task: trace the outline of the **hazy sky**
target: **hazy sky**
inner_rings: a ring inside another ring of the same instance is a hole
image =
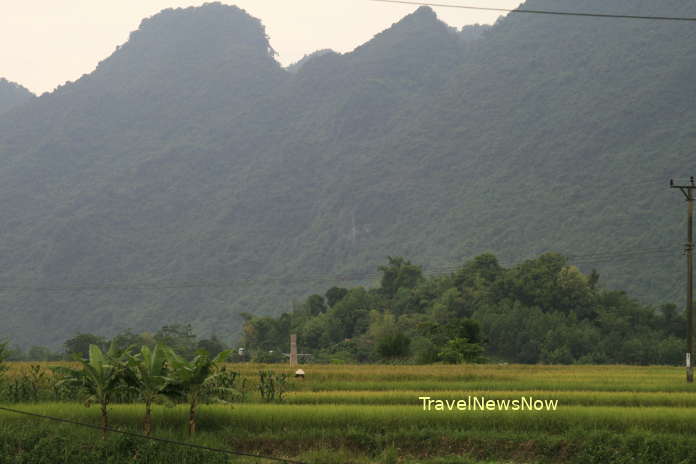
[[[36,93],[50,91],[64,82],[75,80],[83,74],[91,72],[99,61],[110,55],[116,47],[126,41],[130,32],[137,29],[141,20],[169,7],[184,7],[202,4],[206,1],[185,0],[3,0],[0,10],[0,76],[21,84]],[[318,49],[330,48],[340,52],[350,51],[414,10],[414,6],[380,3],[364,0],[229,0],[221,3],[237,5],[262,21],[282,64],[287,65]],[[434,8],[439,17],[450,25],[460,27],[467,24],[494,22],[499,13],[443,8]],[[446,3],[507,8],[516,8],[522,0],[441,0],[436,3]]]

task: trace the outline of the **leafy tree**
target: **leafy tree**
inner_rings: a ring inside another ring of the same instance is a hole
[[[384,333],[377,341],[377,352],[382,358],[387,359],[405,358],[409,355],[409,351],[411,340],[406,335],[401,332],[395,332],[391,333]]]
[[[61,359],[61,354],[52,352],[49,348],[41,346],[31,346],[27,353],[27,360],[34,361],[55,361]]]
[[[574,359],[572,355],[568,346],[563,345],[551,351],[542,350],[541,359],[543,361],[550,364],[569,364],[573,363]]]
[[[441,290],[437,298],[433,302],[433,304],[438,304],[442,305],[447,313],[457,318],[469,317],[472,309],[467,303],[460,290],[454,287],[451,287],[445,290]]]
[[[149,333],[137,334],[128,329],[128,330],[121,332],[112,338],[112,343],[114,343],[117,349],[124,350],[130,347],[136,347],[144,345],[151,347],[155,344],[154,338]]]
[[[248,349],[277,350],[279,344],[282,343],[281,338],[282,333],[279,329],[279,325],[277,320],[271,317],[253,317],[245,321],[243,329],[244,339],[244,344]]]
[[[20,346],[16,345],[8,349],[6,359],[9,361],[22,361],[27,360],[27,356],[25,354],[23,350]]]
[[[218,364],[224,361],[230,354],[229,350],[224,351],[211,359],[207,353],[201,351],[190,361],[180,356],[168,347],[163,347],[164,353],[167,359],[168,367],[168,375],[171,380],[169,394],[185,398],[189,406],[188,434],[192,435],[196,432],[197,409],[201,401],[211,398],[216,398],[222,393],[228,392],[229,388],[217,386],[215,380],[221,374],[218,370]]]
[[[516,301],[510,301],[495,305],[486,305],[477,310],[474,314],[474,318],[481,323],[482,329],[485,334],[492,352],[501,357],[523,363],[535,363],[539,361],[541,346],[545,334],[554,327],[550,317],[537,308],[530,308]]]
[[[335,307],[329,313],[325,313],[309,320],[305,325],[300,335],[300,343],[302,347],[308,348],[314,350],[339,342],[345,338],[344,335],[346,331],[345,327],[340,320],[335,314]]]
[[[293,325],[294,323],[292,315],[288,313],[282,313],[279,317],[277,321],[277,332],[279,341],[282,342],[277,346],[281,347],[286,346],[289,344],[290,333],[297,333],[293,331],[294,327]]]
[[[467,340],[471,343],[479,344],[482,342],[480,326],[474,319],[466,318],[457,320],[453,325],[451,332],[455,338],[463,338]]]
[[[102,337],[93,334],[85,333],[78,333],[76,336],[64,342],[64,348],[66,356],[70,358],[76,355],[86,359],[90,354],[90,346],[95,345],[103,350],[106,345],[106,340]]]
[[[394,257],[388,256],[388,265],[379,266],[378,270],[382,272],[381,283],[381,290],[386,297],[390,298],[394,297],[400,288],[413,288],[422,281],[423,277],[421,267],[415,265],[401,257]]]
[[[342,363],[353,363],[361,361],[361,353],[355,340],[344,340],[344,341],[334,344],[321,350],[317,355],[313,357],[313,361],[319,362]]]
[[[192,358],[196,350],[196,337],[190,324],[173,324],[164,326],[154,334],[154,340],[158,343],[172,348],[175,352],[187,359]]]
[[[375,295],[371,294],[361,287],[358,287],[351,290],[339,301],[332,307],[327,316],[335,319],[334,324],[329,324],[335,331],[341,333],[331,336],[338,342],[347,338],[349,339],[365,331],[369,323],[369,311],[375,307],[379,307],[378,299]]]
[[[167,374],[166,360],[165,351],[162,345],[158,344],[152,350],[146,345],[142,346],[139,353],[129,356],[127,363],[128,367],[126,374],[126,378],[129,385],[137,391],[145,403],[145,412],[143,420],[143,429],[146,436],[150,436],[152,428],[151,411],[153,402],[166,399],[164,392],[171,381]]]
[[[470,363],[476,363],[483,362],[483,358],[482,355],[484,350],[478,343],[471,343],[465,338],[455,338],[447,342],[439,354],[440,359],[444,362],[449,364]]]
[[[675,304],[665,304],[660,306],[658,313],[658,317],[660,328],[670,335],[681,338],[686,338],[686,319],[683,312],[679,312]]]
[[[332,307],[348,294],[349,290],[345,288],[337,287],[334,286],[328,290],[325,294],[326,301],[329,307]]]
[[[453,285],[461,289],[483,286],[488,286],[500,278],[503,274],[504,270],[494,255],[489,253],[486,253],[478,256],[454,273],[453,278]]]
[[[108,425],[108,412],[107,408],[116,392],[124,386],[123,380],[125,376],[126,360],[123,353],[118,352],[113,344],[107,353],[103,353],[99,346],[93,344],[89,346],[89,359],[79,358],[82,365],[82,370],[61,366],[51,368],[63,378],[58,384],[69,384],[80,388],[87,394],[84,404],[88,407],[94,403],[100,404],[102,434],[102,438],[106,437]]]
[[[664,339],[659,340],[655,350],[654,364],[680,365],[683,361],[684,353],[684,339],[671,336]]]
[[[587,281],[588,285],[591,290],[596,290],[600,277],[599,273],[596,269],[592,269],[590,275],[586,278],[588,279]]]
[[[597,316],[594,310],[594,297],[595,293],[590,282],[590,278],[581,273],[577,267],[573,266],[565,266],[559,272],[557,278],[553,298],[551,305],[556,310],[575,314],[580,319],[592,319]]]
[[[414,361],[418,364],[430,364],[438,361],[438,355],[439,353],[436,346],[429,338],[423,336],[414,338],[411,344],[411,350],[414,356]]]
[[[214,333],[210,339],[203,339],[198,341],[197,348],[199,350],[204,350],[212,357],[216,356],[227,348],[227,347]]]
[[[312,316],[316,316],[325,312],[326,312],[327,308],[323,296],[316,294],[308,296],[305,304],[309,314]]]

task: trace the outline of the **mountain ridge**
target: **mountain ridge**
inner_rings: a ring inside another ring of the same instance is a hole
[[[33,93],[20,84],[7,80],[6,78],[0,77],[0,115],[7,112],[16,107],[27,103],[36,97]]]
[[[349,54],[330,53],[311,58],[293,74],[275,62],[261,23],[238,8],[208,3],[204,7],[166,10],[150,19],[92,73],[0,118],[0,185],[6,202],[0,210],[8,220],[0,241],[0,279],[9,286],[28,281],[31,287],[60,287],[167,282],[178,288],[46,292],[22,291],[0,293],[0,311],[9,322],[4,332],[31,343],[56,345],[79,330],[108,336],[123,329],[155,330],[164,323],[192,323],[199,335],[214,331],[230,340],[242,324],[240,313],[279,314],[304,295],[331,287],[322,276],[369,273],[388,256],[402,255],[431,269],[456,264],[489,250],[511,263],[551,250],[580,255],[609,250],[645,250],[675,246],[675,255],[633,262],[597,263],[607,285],[627,289],[649,303],[680,298],[674,275],[659,269],[678,269],[683,212],[668,187],[657,191],[656,182],[631,202],[618,201],[628,183],[678,175],[692,164],[694,94],[688,79],[696,60],[675,58],[696,56],[696,37],[689,27],[521,16],[504,18],[471,41],[421,7]],[[538,0],[527,4],[529,8],[600,8],[597,0],[551,2]],[[613,9],[657,11],[649,2],[621,0]],[[187,282],[229,282],[226,288],[186,288]],[[672,1],[665,10],[687,15],[694,8]],[[360,279],[336,284],[367,283]]]

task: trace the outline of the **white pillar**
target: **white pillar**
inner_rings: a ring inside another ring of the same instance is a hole
[[[296,337],[297,339],[296,334],[291,334],[290,337],[290,366],[292,367],[297,365],[298,363],[297,350]]]

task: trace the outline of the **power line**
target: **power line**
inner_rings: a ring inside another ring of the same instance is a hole
[[[233,288],[245,283],[279,282],[283,284],[314,283],[357,282],[377,279],[381,275],[380,271],[346,273],[329,276],[322,274],[306,274],[299,278],[283,277],[239,277],[228,280],[212,281],[201,280],[195,281],[126,282],[121,283],[84,284],[39,286],[23,285],[0,285],[0,292],[15,291],[42,292],[67,291],[135,290],[164,290],[206,288]],[[584,254],[561,254],[567,258],[569,262],[579,264],[606,263],[614,260],[619,261],[638,258],[650,255],[662,255],[667,256],[678,253],[674,248],[662,247],[657,247],[638,250],[630,249],[588,253]],[[445,275],[461,269],[465,264],[445,264],[423,269],[423,273],[430,276]]]
[[[116,433],[165,443],[173,445],[181,446],[237,456],[242,456],[263,459],[292,464],[309,464],[305,462],[269,456],[265,456],[219,448],[215,448],[202,445],[143,435],[141,434],[116,429],[94,425],[63,418],[39,414],[0,406],[0,410],[44,419],[73,425]]]
[[[656,257],[671,258],[669,257],[675,258],[678,256],[676,253],[658,252],[651,253],[647,253],[614,257],[606,258],[587,259],[583,260],[575,260],[570,262],[573,264],[608,264],[619,263],[636,259],[649,255]]]
[[[236,278],[224,281],[190,281],[168,282],[148,282],[89,284],[38,286],[16,285],[10,286],[0,286],[0,292],[13,291],[44,291],[48,292],[59,291],[127,290],[159,290],[205,288],[226,288],[235,287],[240,284],[249,283],[279,282],[284,284],[311,282],[353,282],[371,279],[379,276],[379,272],[371,272],[365,274],[322,276],[298,278],[270,277],[246,277]]]
[[[590,13],[562,11],[540,10],[516,9],[511,9],[487,7],[482,7],[462,5],[421,2],[402,0],[368,0],[375,2],[437,7],[455,8],[462,9],[511,13],[541,14],[546,15],[572,16],[602,18],[625,19],[648,20],[671,21],[675,21],[696,22],[696,17],[647,16],[618,14]]]
[[[638,250],[631,250],[608,252],[601,252],[572,255],[574,254],[565,255],[569,260],[584,259],[603,258],[622,257],[628,255],[638,255],[668,252],[674,252],[676,251],[674,247],[660,247],[658,248],[645,248]]]

